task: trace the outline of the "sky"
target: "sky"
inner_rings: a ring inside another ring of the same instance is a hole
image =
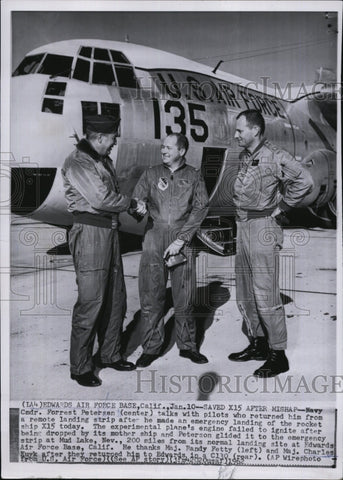
[[[144,12],[140,11],[70,12],[55,9],[55,11],[12,11],[12,71],[16,68],[26,53],[35,48],[51,42],[76,38],[94,38],[123,41],[128,37],[130,42],[157,48],[189,58],[214,67],[220,59],[225,60],[220,69],[235,75],[260,83],[261,76],[268,76],[271,82],[278,82],[281,87],[291,82],[295,85],[311,85],[315,79],[315,71],[321,67],[336,70],[337,21],[333,18],[325,19],[325,12],[189,12]]]

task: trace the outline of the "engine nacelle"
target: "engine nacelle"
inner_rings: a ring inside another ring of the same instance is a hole
[[[302,164],[305,165],[310,172],[314,183],[314,187],[311,193],[306,196],[298,206],[299,207],[310,207],[315,209],[323,206],[335,200],[336,192],[336,154],[335,152],[323,149],[324,150],[318,150],[310,154],[303,160]]]

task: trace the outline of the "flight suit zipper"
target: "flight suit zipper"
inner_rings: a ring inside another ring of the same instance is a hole
[[[170,178],[171,187],[170,191],[169,200],[168,220],[168,226],[170,226],[171,209],[171,205],[173,196],[173,189],[174,191],[173,184],[173,173],[171,173]]]
[[[245,194],[244,186],[244,182],[248,172],[249,167],[251,166],[254,158],[253,155],[250,155],[250,156],[244,159],[243,160],[241,168],[239,173],[242,174],[241,180],[243,191]],[[243,202],[239,201],[237,207],[240,208],[241,208],[241,203]],[[240,198],[242,197],[242,193],[241,191]]]

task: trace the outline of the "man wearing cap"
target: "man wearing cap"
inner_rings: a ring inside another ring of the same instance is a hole
[[[284,308],[281,300],[279,286],[279,254],[283,241],[283,233],[279,222],[283,213],[296,206],[313,187],[313,182],[309,172],[287,152],[272,143],[264,137],[265,125],[264,119],[260,112],[255,110],[246,110],[237,115],[235,136],[239,146],[244,148],[240,155],[240,163],[238,175],[234,185],[234,193],[233,197],[236,207],[237,235],[237,249],[235,265],[236,275],[236,296],[238,306],[243,318],[250,344],[243,351],[229,354],[229,360],[243,362],[251,360],[266,360],[264,364],[253,373],[258,377],[272,377],[289,370],[289,366],[285,351],[287,344],[287,334]]]
[[[117,370],[126,371],[134,369],[135,365],[122,359],[120,352],[120,341],[123,321],[126,311],[126,293],[118,237],[118,214],[130,207],[130,199],[120,193],[115,170],[109,155],[116,140],[119,123],[119,119],[107,116],[98,115],[86,119],[86,137],[77,144],[76,148],[65,160],[62,172],[68,209],[73,215],[74,222],[69,234],[69,245],[73,258],[78,288],[78,298],[73,310],[70,352],[70,362],[71,378],[83,386],[93,387],[101,385],[100,379],[94,375],[93,350],[96,334],[98,341],[98,350],[95,358],[97,367],[109,367]]]
[[[176,340],[181,356],[199,364],[208,362],[207,358],[198,351],[196,343],[196,329],[193,308],[196,285],[195,257],[192,245],[192,238],[206,216],[208,209],[208,197],[205,185],[200,171],[186,164],[185,155],[188,148],[188,141],[185,136],[178,133],[169,135],[164,141],[161,148],[162,164],[151,167],[144,172],[136,185],[133,194],[134,199],[146,203],[149,216],[145,232],[139,272],[139,290],[141,305],[141,315],[144,327],[143,352],[136,363],[136,367],[147,367],[160,356],[164,341],[164,313],[168,275],[168,267],[164,261],[169,259],[171,287],[175,312]],[[183,264],[180,252],[184,254]],[[178,263],[177,257],[181,257],[181,263]],[[139,207],[136,212],[143,214]]]

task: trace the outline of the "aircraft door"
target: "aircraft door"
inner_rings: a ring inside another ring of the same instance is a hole
[[[227,255],[234,254],[235,248],[235,225],[233,220],[234,212],[234,208],[232,198],[232,190],[233,184],[237,171],[238,163],[234,161],[230,154],[231,149],[223,148],[215,148],[203,147],[202,165],[201,168],[205,183],[210,199],[209,213],[201,227],[197,233],[197,237],[214,252],[220,255]]]
[[[223,166],[226,149],[224,148],[215,148],[203,147],[203,153],[201,167],[202,173],[206,186],[208,195],[211,196],[216,188]]]

